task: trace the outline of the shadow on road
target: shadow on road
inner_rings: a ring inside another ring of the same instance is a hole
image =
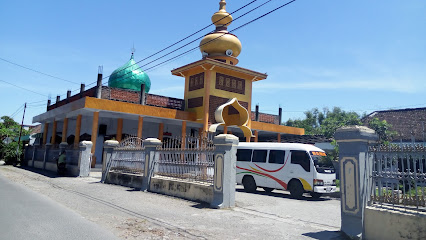
[[[17,168],[23,169],[28,171],[36,173],[50,178],[61,178],[65,177],[74,178],[71,176],[66,175],[64,176],[60,176],[55,172],[45,170],[36,168],[34,168],[26,166],[17,166]]]
[[[339,231],[322,231],[318,232],[313,232],[301,234],[303,235],[314,239],[321,240],[347,240],[351,239],[349,238],[343,233]]]
[[[269,193],[262,190],[257,190],[254,192],[250,194],[254,194],[267,196],[283,198],[289,199],[293,199],[289,194],[289,193],[281,191],[279,192],[274,191]],[[310,201],[317,202],[324,201],[328,201],[333,199],[326,196],[322,197],[318,199],[315,199],[309,196],[309,194],[305,193],[302,197],[301,199],[295,199],[293,200]],[[247,193],[244,189],[236,189],[236,192],[240,192]]]

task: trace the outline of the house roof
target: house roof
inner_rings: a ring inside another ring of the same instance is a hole
[[[398,134],[392,138],[395,140],[410,141],[414,138],[415,141],[424,141],[426,134],[426,107],[424,108],[412,108],[391,110],[381,111],[376,111],[371,113],[362,119],[363,123],[367,123],[376,117],[380,120],[385,120],[392,125],[392,130]]]

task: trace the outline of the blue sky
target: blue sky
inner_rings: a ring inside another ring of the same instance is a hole
[[[416,107],[426,107],[426,0],[397,1],[393,0],[364,0],[352,1],[330,0],[298,0],[293,3],[235,32],[243,44],[238,66],[269,74],[268,79],[253,83],[253,108],[258,102],[261,112],[277,114],[279,105],[283,106],[283,121],[288,119],[303,118],[303,112],[311,109],[337,106],[347,111],[370,112],[377,110]],[[105,77],[129,60],[132,44],[136,47],[135,60],[138,61],[211,23],[210,17],[218,8],[219,0],[153,1],[1,1],[0,6],[0,58],[76,83],[63,81],[30,71],[0,60],[0,116],[13,114],[26,102],[33,102],[27,110],[25,124],[31,124],[32,117],[44,111],[49,94],[54,100],[57,94],[64,95],[68,89],[77,90],[81,82],[88,84],[96,81],[98,66],[102,64]],[[183,78],[172,76],[170,70],[200,59],[202,54],[197,50],[169,63],[148,71],[152,84],[150,93],[183,98]],[[263,7],[237,20],[230,25],[231,30],[287,2],[280,0],[273,0]],[[227,11],[231,12],[249,2],[241,0],[227,0]],[[259,0],[234,15],[234,18],[267,0]],[[2,82],[6,81],[38,93],[29,92]],[[22,110],[14,115],[15,120],[21,122]],[[197,46],[198,41],[177,53]],[[190,39],[203,35],[214,28],[210,28]],[[161,60],[169,59],[173,54]]]

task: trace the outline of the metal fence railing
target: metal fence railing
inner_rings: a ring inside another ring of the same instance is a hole
[[[212,136],[208,136],[206,137],[178,137],[165,139],[162,146],[157,149],[159,155],[154,164],[154,176],[158,176],[176,178],[181,180],[206,183],[211,184],[213,183],[214,171],[214,152],[215,148],[212,140]]]
[[[370,147],[369,154],[372,154],[373,160],[371,204],[376,204],[407,209],[413,209],[419,211],[426,211],[426,147],[422,145],[396,145],[392,144],[388,146],[378,146]]]
[[[119,146],[114,149],[111,160],[109,164],[111,164],[107,168],[107,172],[111,171],[125,173],[137,174],[142,175],[144,171],[145,165],[145,148],[143,147],[143,143],[142,139],[135,137],[129,137],[122,141]]]
[[[109,169],[111,171],[119,172],[124,173],[138,174],[142,175],[144,171],[145,165],[145,152],[142,150],[115,150],[112,157],[111,165]]]

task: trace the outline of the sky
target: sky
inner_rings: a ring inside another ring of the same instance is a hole
[[[320,109],[337,107],[362,114],[379,110],[426,107],[426,1],[422,0],[346,0],[298,0],[234,32],[243,44],[238,66],[269,74],[267,79],[253,83],[252,110],[259,104],[260,112],[278,114],[278,107],[283,107],[283,120],[303,118],[304,112],[316,108]],[[135,60],[139,61],[211,24],[211,15],[218,10],[220,0],[113,1],[109,0],[97,1],[24,1],[0,1],[0,116],[13,116],[17,122],[21,122],[24,102],[28,103],[24,124],[31,124],[34,116],[45,112],[47,99],[51,96],[53,103],[57,94],[64,98],[67,90],[78,90],[81,83],[89,84],[96,81],[99,66],[103,66],[103,76],[106,77],[129,60],[132,46],[136,49]],[[184,87],[184,78],[171,75],[170,70],[201,59],[201,52],[197,48],[188,54],[146,71],[152,81],[150,93],[183,99]],[[232,30],[288,2],[280,0],[272,0],[262,7],[234,21],[227,29]],[[139,64],[141,66],[213,30],[212,26],[185,41]],[[144,70],[199,45],[200,39],[184,48],[141,68]],[[232,12],[250,2],[241,0],[227,0],[227,11]],[[247,7],[233,14],[234,19],[251,9],[268,1],[258,0]]]

